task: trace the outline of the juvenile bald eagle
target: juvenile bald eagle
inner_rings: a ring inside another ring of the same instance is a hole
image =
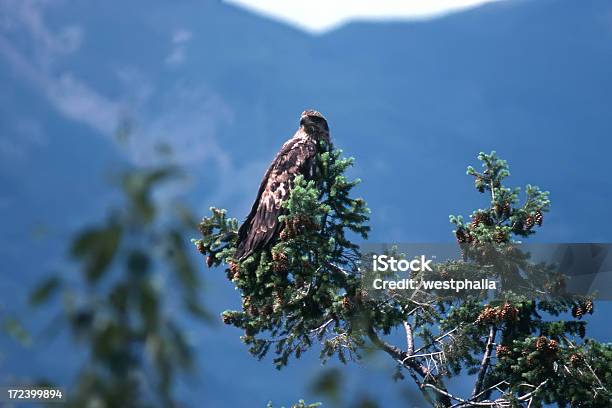
[[[248,216],[238,231],[237,249],[234,257],[238,260],[242,260],[259,250],[270,247],[277,240],[282,228],[282,223],[277,219],[283,213],[282,202],[288,197],[293,185],[293,181],[297,175],[303,175],[308,181],[316,178],[317,169],[316,155],[321,146],[331,147],[328,123],[322,114],[314,110],[306,110],[301,115],[299,128],[292,138],[285,142],[263,177],[256,199]]]

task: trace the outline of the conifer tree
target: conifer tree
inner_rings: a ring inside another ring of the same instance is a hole
[[[321,180],[307,181],[298,177],[285,205],[284,227],[279,240],[271,249],[261,251],[240,262],[233,259],[238,221],[217,208],[200,223],[201,238],[193,241],[198,250],[208,258],[208,265],[224,265],[228,277],[237,287],[242,298],[242,309],[223,312],[223,321],[244,330],[242,339],[254,356],[261,358],[272,352],[274,364],[280,369],[316,344],[320,345],[322,361],[335,356],[343,362],[359,358],[366,347],[376,347],[397,362],[396,379],[410,377],[433,407],[485,406],[540,406],[552,402],[559,406],[610,407],[612,395],[612,346],[586,338],[586,323],[580,319],[586,313],[593,313],[592,298],[565,293],[562,275],[549,265],[530,261],[529,254],[521,251],[517,240],[529,237],[542,225],[550,204],[548,193],[530,185],[526,186],[524,199],[520,201],[520,190],[507,187],[504,182],[509,173],[508,165],[494,153],[478,155],[483,171],[469,167],[467,173],[474,178],[476,190],[489,196],[485,208],[476,210],[468,223],[461,216],[450,216],[463,257],[436,265],[432,272],[421,272],[420,279],[478,277],[497,278],[504,286],[494,293],[486,290],[468,293],[414,292],[408,296],[389,291],[376,297],[362,285],[364,276],[368,272],[359,247],[352,239],[367,239],[369,211],[364,200],[352,197],[352,190],[360,180],[349,181],[344,173],[354,160],[343,158],[340,151],[319,154]],[[462,373],[474,379],[473,391],[468,395],[460,395],[446,388],[445,380]],[[387,340],[393,328],[402,328],[406,335],[405,346],[400,347]]]

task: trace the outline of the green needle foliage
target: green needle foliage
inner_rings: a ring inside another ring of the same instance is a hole
[[[316,344],[320,344],[322,361],[335,355],[343,362],[358,358],[365,348],[373,347],[382,350],[397,362],[396,380],[411,377],[431,405],[437,407],[464,406],[523,406],[538,407],[551,402],[559,406],[610,407],[612,399],[612,346],[586,338],[586,324],[581,317],[594,311],[592,298],[566,294],[563,277],[551,265],[530,262],[530,255],[521,251],[518,239],[529,237],[541,226],[550,205],[548,194],[529,184],[521,201],[520,189],[507,187],[504,183],[509,174],[508,164],[494,154],[480,154],[481,172],[469,166],[467,174],[474,177],[476,190],[490,197],[485,208],[476,210],[468,223],[460,216],[450,216],[463,254],[461,258],[436,265],[433,271],[413,276],[423,279],[494,279],[502,283],[497,291],[415,291],[407,295],[391,291],[374,296],[361,283],[368,266],[353,238],[367,238],[368,209],[364,201],[350,196],[357,181],[350,181],[344,176],[353,159],[343,159],[339,151],[319,154],[320,180],[308,181],[298,177],[285,205],[286,214],[281,217],[284,227],[276,245],[241,262],[233,259],[238,221],[226,216],[225,210],[212,209],[212,215],[203,219],[200,225],[202,238],[193,242],[211,266],[225,265],[228,278],[234,283],[242,298],[242,309],[223,312],[223,322],[244,329],[243,340],[253,355],[260,358],[272,351],[276,367],[283,368],[292,356],[296,358]],[[474,381],[473,393],[457,396],[445,386],[446,379],[461,374],[469,375]],[[406,345],[402,348],[391,343],[387,336],[396,328],[405,330]]]
[[[322,177],[319,183],[296,178],[290,197],[284,204],[287,214],[281,217],[285,227],[278,242],[273,248],[250,257],[240,264],[232,260],[236,232],[238,225],[237,220],[226,218],[225,211],[212,208],[212,216],[204,219],[200,225],[203,238],[194,242],[199,250],[210,257],[208,263],[217,265],[223,262],[228,264],[227,274],[242,294],[242,310],[224,312],[223,321],[245,330],[243,340],[253,355],[262,358],[272,347],[276,357],[273,362],[281,369],[292,355],[297,358],[312,345],[314,338],[322,339],[328,326],[341,335],[324,347],[323,355],[333,355],[336,351],[341,359],[357,349],[356,338],[348,335],[352,325],[352,312],[347,305],[347,299],[356,297],[360,283],[360,276],[353,273],[359,259],[358,246],[350,240],[349,233],[358,234],[365,238],[369,230],[365,223],[369,212],[363,199],[351,199],[350,192],[360,180],[349,181],[344,174],[353,161],[341,158],[341,151],[321,153],[319,160]]]

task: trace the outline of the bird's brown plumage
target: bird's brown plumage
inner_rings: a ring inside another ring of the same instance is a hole
[[[300,120],[300,127],[293,137],[284,144],[263,177],[256,199],[249,214],[239,230],[238,235],[237,249],[234,257],[239,260],[245,259],[256,251],[269,247],[275,242],[281,231],[282,225],[278,218],[283,212],[282,202],[288,198],[296,176],[302,175],[309,180],[315,178],[317,172],[316,155],[320,145],[318,141],[325,140],[325,145],[330,146],[329,131],[326,120],[319,112],[310,110],[302,113]]]

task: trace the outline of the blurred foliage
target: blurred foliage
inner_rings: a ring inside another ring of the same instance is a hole
[[[162,166],[128,170],[119,177],[124,203],[112,209],[106,219],[79,232],[70,245],[70,255],[78,266],[76,275],[51,275],[32,291],[29,302],[37,307],[55,301],[63,305],[60,319],[76,343],[87,350],[88,359],[82,368],[76,384],[69,386],[68,406],[105,408],[126,407],[170,407],[181,406],[172,393],[178,374],[192,372],[195,355],[183,327],[189,317],[208,322],[210,317],[201,301],[202,283],[188,251],[189,243],[186,239],[196,227],[193,218],[184,207],[176,203],[161,203],[151,197],[160,184],[175,182],[181,173],[173,166]]]
[[[370,390],[360,390],[357,392],[347,392],[346,379],[343,371],[337,367],[325,369],[317,373],[315,377],[311,382],[309,391],[315,395],[323,397],[328,401],[330,406],[339,407],[366,408],[375,408],[379,406],[374,397],[368,394],[371,390],[375,396],[378,393],[376,389]]]
[[[298,358],[315,344],[320,344],[322,361],[336,355],[341,362],[360,358],[363,351],[372,348],[382,350],[397,362],[396,379],[412,378],[427,401],[434,407],[512,405],[537,407],[550,402],[564,407],[571,401],[580,401],[581,407],[610,407],[612,399],[612,347],[586,338],[586,323],[580,319],[586,313],[593,313],[592,298],[566,294],[562,277],[547,265],[531,263],[528,255],[516,249],[516,238],[529,237],[541,226],[551,203],[547,193],[532,185],[526,186],[524,199],[520,200],[520,189],[505,187],[504,182],[509,173],[508,164],[494,153],[479,155],[483,171],[469,167],[467,173],[474,177],[477,191],[491,195],[487,206],[474,212],[469,223],[459,216],[451,216],[455,235],[463,253],[462,259],[438,264],[430,275],[410,276],[429,280],[489,278],[498,280],[502,286],[494,294],[488,291],[451,293],[421,292],[405,297],[389,290],[383,298],[371,296],[362,286],[361,277],[370,264],[361,262],[359,247],[350,240],[351,234],[367,238],[368,208],[363,200],[351,198],[351,191],[358,181],[348,181],[345,174],[353,159],[343,159],[339,151],[319,154],[320,180],[307,181],[298,176],[286,202],[283,231],[275,245],[240,262],[233,259],[238,222],[216,207],[200,224],[201,239],[194,240],[197,249],[208,258],[209,265],[226,264],[226,274],[242,295],[242,310],[223,312],[224,322],[244,330],[243,340],[253,355],[260,359],[273,350],[275,366],[282,369],[292,357]],[[474,391],[468,396],[455,396],[445,387],[445,379],[464,373],[474,378]],[[405,349],[390,343],[385,339],[398,327],[406,332]],[[322,382],[319,388],[324,392],[333,392],[334,382]],[[516,282],[523,286],[520,292],[514,292]]]
[[[312,383],[310,387],[313,394],[324,396],[335,406],[339,406],[341,405],[343,393],[342,388],[344,384],[344,379],[342,371],[338,368],[330,368],[319,373]]]
[[[1,330],[8,335],[8,336],[24,346],[28,346],[32,344],[32,339],[30,334],[23,325],[20,320],[13,316],[5,316],[2,320],[1,326]]]

